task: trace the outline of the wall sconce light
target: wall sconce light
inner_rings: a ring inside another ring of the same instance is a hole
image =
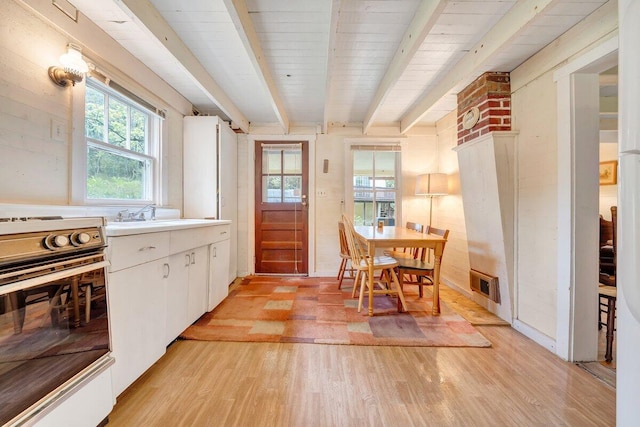
[[[448,194],[448,178],[446,174],[442,173],[433,173],[420,175],[416,178],[416,186],[415,195],[423,195],[430,198],[429,221],[429,226],[431,226],[432,220],[432,202],[434,196],[443,196]]]
[[[58,85],[64,87],[68,86],[69,84],[74,85],[82,80],[89,69],[87,64],[82,58],[81,49],[79,46],[69,43],[67,52],[60,57],[60,63],[63,67],[55,66],[49,67],[48,72],[51,79]]]

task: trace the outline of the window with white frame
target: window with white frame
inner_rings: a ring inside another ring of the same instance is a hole
[[[86,148],[86,202],[129,202],[149,203],[154,201],[155,187],[154,170],[156,166],[159,141],[159,117],[126,96],[88,78],[85,95],[85,113],[84,117]]]
[[[400,145],[351,145],[352,157],[352,188],[353,220],[355,225],[370,225],[377,224],[377,221],[383,221],[387,225],[394,225],[399,214],[398,210],[401,204],[398,180],[400,169]]]

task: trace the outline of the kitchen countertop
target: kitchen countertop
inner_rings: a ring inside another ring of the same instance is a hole
[[[107,237],[112,237],[139,234],[167,231],[182,229],[203,227],[219,225],[231,224],[231,220],[184,219],[164,219],[162,220],[136,221],[128,222],[109,222],[105,228]]]

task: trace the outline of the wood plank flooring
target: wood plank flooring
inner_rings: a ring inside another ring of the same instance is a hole
[[[551,426],[615,426],[615,390],[575,365],[563,361],[511,328],[502,326],[478,326],[479,331],[492,342],[493,348],[441,348],[340,346],[309,344],[245,343],[179,341],[170,346],[166,355],[120,396],[110,419],[109,426],[375,426]]]

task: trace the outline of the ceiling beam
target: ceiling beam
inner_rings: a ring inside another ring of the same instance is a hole
[[[332,77],[333,73],[331,72],[335,57],[335,49],[337,37],[337,32],[338,20],[340,12],[341,0],[332,0],[331,11],[331,18],[329,32],[329,38],[327,54],[326,68],[325,99],[323,123],[323,132],[328,134],[329,130],[328,125],[329,115],[329,111],[331,104],[331,95]]]
[[[246,51],[253,65],[257,75],[269,96],[269,101],[274,112],[285,134],[289,133],[290,125],[288,116],[272,76],[264,54],[256,31],[244,0],[224,0],[225,5],[242,41]]]
[[[428,34],[437,21],[440,14],[444,9],[449,0],[439,0],[437,1],[427,1],[421,2],[395,53],[370,105],[365,116],[363,123],[363,133],[366,134],[373,123],[379,110],[396,83],[401,77],[405,71],[413,57],[420,47]]]
[[[401,118],[400,132],[405,133],[412,127],[443,97],[459,85],[468,83],[485,71],[482,67],[486,62],[497,54],[535,21],[539,15],[551,6],[555,5],[560,0],[519,0],[502,18],[446,75],[435,87],[424,95],[415,106]]]
[[[171,27],[149,1],[131,0],[119,0],[114,2],[141,28],[146,31],[161,43],[176,60],[176,66],[182,66],[206,95],[214,103],[244,132],[249,133],[249,122],[243,114],[188,48]]]

